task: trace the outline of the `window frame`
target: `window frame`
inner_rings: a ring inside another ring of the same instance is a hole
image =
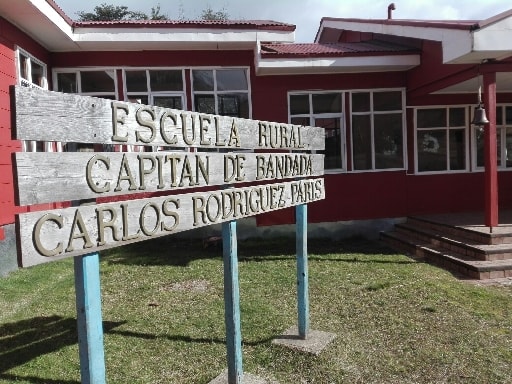
[[[15,46],[15,59],[17,82],[18,85],[28,87],[48,90],[48,65],[24,49],[19,46]],[[62,151],[62,143],[58,142],[57,143],[44,141],[26,140],[22,140],[22,152],[47,152]],[[32,62],[42,67],[43,73],[41,80],[41,84],[32,83]],[[25,69],[28,75],[28,79],[22,76],[22,63],[21,56],[26,57],[28,65]]]
[[[507,128],[512,130],[512,123],[507,125],[506,118],[506,108],[512,108],[512,103],[497,103],[495,108],[501,107],[502,111],[501,124],[498,124],[498,111],[496,111],[496,127],[497,139],[500,138],[499,148],[501,156],[499,166],[497,163],[497,169],[500,171],[508,171],[512,170],[512,165],[507,167],[506,162],[507,158],[506,137]],[[471,125],[471,144],[472,154],[471,158],[472,166],[472,170],[476,172],[482,172],[485,170],[484,165],[479,166],[477,162],[478,160],[477,135],[477,131],[486,129],[478,126]],[[473,108],[470,113],[474,113]]]
[[[123,86],[123,92],[125,101],[129,101],[130,96],[136,96],[143,95],[148,97],[148,105],[154,106],[154,97],[180,97],[182,105],[182,110],[187,110],[186,84],[185,79],[185,68],[179,67],[125,67],[121,68],[122,72]],[[150,71],[181,71],[182,87],[182,91],[177,91],[172,90],[168,91],[151,91]],[[127,87],[126,72],[130,71],[146,71],[146,91],[128,91]]]
[[[291,125],[292,118],[308,118],[310,126],[315,126],[315,121],[318,119],[339,119],[340,123],[340,144],[341,168],[324,168],[324,174],[332,174],[345,173],[347,170],[346,131],[345,122],[345,97],[346,91],[342,90],[322,90],[316,91],[306,90],[304,91],[288,91],[287,95],[288,121]],[[330,94],[336,94],[336,93],[341,95],[341,112],[318,113],[314,113],[313,102],[313,95]],[[291,112],[291,96],[308,96],[309,113],[293,114]],[[313,151],[313,153],[323,152],[321,151]]]
[[[471,171],[470,158],[470,151],[469,120],[469,105],[430,105],[428,106],[416,106],[413,113],[414,117],[414,173],[418,175],[446,174],[461,173],[467,173]],[[445,170],[433,171],[419,171],[418,167],[419,163],[418,142],[418,131],[434,130],[445,131],[447,140],[446,145],[447,148],[446,155],[447,166]],[[450,166],[449,137],[450,130],[464,130],[465,147],[464,149],[465,155],[465,169],[450,169]],[[429,109],[443,109],[447,111],[446,118],[446,127],[430,127],[418,128],[417,113],[418,110],[426,110]],[[464,109],[465,122],[464,127],[460,126],[450,127],[450,119],[449,110],[451,109]]]
[[[195,98],[196,95],[213,95],[214,99],[214,114],[220,115],[219,110],[219,95],[224,95],[246,93],[248,102],[248,116],[243,118],[252,119],[252,107],[250,67],[246,66],[213,67],[210,66],[206,67],[189,67],[190,91],[192,106],[192,110],[197,112],[197,108]],[[229,90],[218,90],[216,72],[224,70],[244,70],[247,82],[247,89]],[[213,90],[203,91],[196,91],[194,87],[193,71],[213,71]]]
[[[404,87],[395,87],[393,88],[388,88],[354,89],[347,91],[349,99],[350,117],[350,152],[351,172],[353,173],[372,172],[382,172],[406,170],[408,161],[407,154],[406,116],[406,96]],[[401,121],[402,128],[401,132],[402,138],[402,167],[392,168],[376,168],[375,143],[375,115],[383,115],[398,114],[399,112],[402,116]],[[354,145],[353,116],[361,116],[370,115],[371,143],[372,167],[368,169],[355,169],[354,162]],[[374,99],[373,94],[380,92],[401,92],[401,98],[402,106],[401,110],[374,111]],[[352,95],[357,93],[370,93],[370,110],[362,112],[352,112]]]
[[[103,98],[107,98],[111,97],[114,99],[118,99],[119,91],[117,76],[117,70],[120,68],[109,66],[104,67],[86,67],[64,68],[55,68],[52,70],[53,84],[53,89],[58,91],[58,74],[63,73],[74,73],[76,77],[77,88],[75,92],[69,93],[74,94],[85,96],[89,96]],[[81,72],[99,72],[101,71],[112,71],[114,74],[113,81],[114,79],[114,90],[111,92],[83,92],[82,89]]]

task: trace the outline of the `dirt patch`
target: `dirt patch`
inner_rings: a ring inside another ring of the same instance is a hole
[[[203,279],[199,280],[189,280],[167,284],[162,287],[161,290],[170,291],[183,291],[202,292],[206,292],[210,287],[210,283],[206,280]]]

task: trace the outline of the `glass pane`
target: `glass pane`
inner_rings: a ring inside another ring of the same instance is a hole
[[[512,125],[512,107],[507,106],[505,109],[505,117],[506,125]]]
[[[58,83],[57,87],[59,92],[72,93],[78,93],[77,86],[76,73],[58,73],[57,76],[57,83]]]
[[[294,117],[290,119],[291,124],[303,126],[309,126],[311,125],[309,117]]]
[[[312,94],[313,107],[313,111],[315,114],[326,113],[341,113],[342,109],[341,94],[339,93],[329,93],[325,94]]]
[[[163,91],[183,91],[183,78],[181,70],[150,70],[150,86],[152,92]]]
[[[128,92],[147,92],[147,79],[145,70],[141,70],[137,71],[125,71],[126,83],[126,87]]]
[[[444,108],[440,108],[436,109],[417,109],[417,128],[447,127],[447,110]]]
[[[370,93],[352,93],[352,111],[355,112],[369,112],[370,110]]]
[[[462,170],[466,169],[466,154],[465,147],[466,149],[465,130],[463,129],[458,129],[454,130],[450,130],[449,133],[450,162],[450,170]]]
[[[128,101],[134,103],[149,105],[149,99],[147,95],[129,95],[128,97]]]
[[[219,95],[219,110],[218,114],[228,116],[240,117],[245,118],[249,118],[249,111],[248,94],[244,93],[237,94]]]
[[[213,71],[211,70],[192,70],[193,80],[193,89],[196,91],[214,91],[214,86]]]
[[[505,156],[506,162],[506,167],[512,167],[512,128],[507,128],[506,131],[506,144],[505,142],[506,150]]]
[[[182,100],[183,99],[179,96],[157,96],[153,97],[153,105],[165,108],[179,109],[183,109]]]
[[[450,108],[449,111],[449,122],[450,122],[449,126],[452,127],[466,127],[466,109],[464,108]]]
[[[309,99],[309,95],[305,94],[303,95],[290,95],[290,114],[294,115],[297,114],[309,114],[310,112]]]
[[[212,95],[195,95],[194,102],[195,100],[195,108],[197,112],[210,114],[214,114],[216,113],[215,108],[215,103],[214,96]]]
[[[41,87],[43,86],[44,70],[43,66],[32,61],[31,64],[31,71],[32,83],[37,85]]]
[[[370,115],[354,115],[352,118],[352,134],[353,166],[354,170],[361,170],[372,169],[372,153]]]
[[[431,130],[429,131],[422,131],[418,132],[417,142],[418,164],[418,172],[444,171],[447,170],[446,141],[446,130]]]
[[[81,78],[82,92],[115,92],[114,71],[84,71],[80,72]]]
[[[475,128],[476,148],[476,166],[479,167],[483,167],[484,165],[484,131],[483,129]]]
[[[29,61],[28,57],[20,53],[19,55],[20,61],[20,74],[23,79],[30,80],[28,77],[29,67]]]
[[[374,126],[375,154],[375,168],[378,169],[399,168],[403,168],[403,159],[402,114],[386,114],[382,115],[375,115]]]
[[[341,132],[340,128],[341,124],[340,118],[321,118],[319,119],[315,119],[314,125],[316,126],[325,128],[325,151],[324,165],[325,169],[338,169],[342,168],[341,138]]]
[[[248,83],[246,73],[246,71],[242,69],[229,69],[225,70],[216,70],[217,86],[217,91],[238,90],[248,90]]]
[[[373,107],[374,111],[390,111],[394,110],[395,111],[402,110],[402,93],[399,91],[388,91],[384,92],[374,92],[373,97],[374,105]]]
[[[484,167],[484,161],[485,163],[484,157],[485,153],[484,152],[484,129],[475,128],[476,146],[476,156],[477,154],[476,165],[478,167]],[[497,166],[501,166],[501,135],[502,130],[497,128]],[[505,155],[508,157],[508,154]]]
[[[503,107],[499,106],[497,106],[496,109],[496,124],[499,125],[503,125]],[[474,113],[473,111],[473,115],[474,117]],[[476,110],[476,107],[475,108]]]

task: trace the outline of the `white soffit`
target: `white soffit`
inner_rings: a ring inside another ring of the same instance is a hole
[[[256,70],[258,75],[275,75],[298,74],[360,73],[363,72],[378,72],[401,71],[410,69],[420,64],[420,56],[416,54],[408,55],[369,56],[355,57],[331,58],[277,59],[258,59],[256,65]]]
[[[72,36],[73,33],[72,28],[64,18],[52,7],[44,0],[0,0],[0,15],[7,20],[32,37],[43,46],[49,50],[62,49],[69,50],[76,49]]]
[[[75,28],[74,38],[78,46],[83,50],[108,50],[112,51],[127,50],[158,50],[175,49],[179,50],[188,49],[254,49],[257,41],[271,41],[294,42],[294,32],[277,32],[247,30],[241,31],[236,31],[228,29],[205,29],[175,28],[139,28],[135,29],[123,28],[88,28]]]
[[[343,20],[329,20],[323,20],[322,28],[331,28],[358,31],[406,37],[442,42],[443,52],[443,62],[446,63],[452,62],[456,59],[468,53],[472,52],[472,35],[470,30],[421,26],[414,26],[395,24],[391,24],[368,22],[369,23]]]
[[[254,49],[258,41],[271,41],[287,43],[295,42],[295,31],[288,31],[252,29],[240,30],[225,28],[156,28],[152,26],[147,28],[141,27],[137,28],[93,27],[73,28],[63,16],[44,0],[0,0],[0,15],[26,33],[48,50],[54,52],[102,50],[107,51],[132,50],[205,49]]]

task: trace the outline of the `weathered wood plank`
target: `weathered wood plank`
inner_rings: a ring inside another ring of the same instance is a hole
[[[269,180],[279,180],[323,175],[323,155],[303,153],[250,153],[172,152],[157,152],[127,153],[110,152],[98,153],[89,152],[59,153],[18,152],[15,156],[18,184],[19,204],[25,205],[123,195],[145,192],[156,192],[176,190],[188,188]]]
[[[222,116],[203,114],[90,97],[16,86],[15,91],[16,121],[15,135],[17,139],[107,144],[145,145],[179,147],[201,147],[219,149],[273,149],[304,150],[323,150],[325,146],[323,128],[309,127]]]
[[[233,188],[216,191],[201,192],[95,205],[89,205],[39,212],[19,214],[17,218],[17,228],[20,240],[19,247],[21,266],[25,267],[63,258],[88,253],[210,225],[238,219],[276,210],[325,199],[324,179],[317,178],[239,188]]]

